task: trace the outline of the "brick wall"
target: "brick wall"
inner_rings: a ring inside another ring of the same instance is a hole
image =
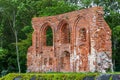
[[[106,70],[112,66],[111,55],[112,54],[111,47],[111,31],[109,27],[105,21],[103,17],[103,11],[101,7],[94,7],[92,8],[91,8],[75,11],[67,13],[54,16],[42,17],[37,17],[32,19],[32,23],[34,31],[32,37],[32,46],[28,49],[27,58],[27,67],[28,71],[33,72],[50,72],[48,71],[57,72],[89,72],[87,71],[96,72],[94,71],[102,72],[106,72]],[[46,32],[48,29],[49,26],[52,30],[53,38],[50,38],[53,40],[53,44],[51,45],[47,45],[47,36],[48,34]],[[105,64],[107,65],[102,65]]]

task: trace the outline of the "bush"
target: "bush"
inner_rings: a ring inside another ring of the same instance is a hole
[[[50,74],[44,73],[38,73],[40,74],[36,73],[24,73],[26,74],[20,73],[22,74],[15,73],[11,73],[7,75],[0,79],[1,80],[14,80],[14,79],[19,77],[20,78],[23,80],[29,80],[34,78],[36,80],[83,80],[83,78],[88,77],[95,77],[99,74],[95,73],[48,73]]]

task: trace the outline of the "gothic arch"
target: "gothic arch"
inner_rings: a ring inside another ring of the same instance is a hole
[[[47,22],[43,24],[40,29],[40,37],[41,41],[40,39],[42,45],[47,46],[53,46],[54,40],[54,29],[52,25],[48,22]],[[49,37],[50,40],[48,40]],[[49,33],[49,35],[47,34]],[[48,31],[49,29],[49,32]],[[49,43],[49,41],[50,41],[50,42]]]
[[[80,15],[78,15],[74,22],[74,27],[76,27],[78,23],[82,18],[84,19],[86,18]]]
[[[65,20],[61,20],[63,21],[59,21],[61,22],[59,23],[57,31],[59,32],[60,39],[61,43],[70,43],[71,38],[70,40],[71,34],[71,29],[67,21]]]
[[[88,22],[86,18],[86,17],[80,15],[79,14],[75,20],[74,25],[74,30],[75,34],[74,37],[75,35],[74,41],[74,45],[78,44],[81,45],[89,44],[90,46],[90,32],[89,25],[85,23],[87,23]],[[78,46],[77,45],[77,47],[78,47]],[[89,50],[90,52],[90,49]]]
[[[43,23],[40,29],[40,31],[41,33],[45,31],[47,26],[50,26],[52,29],[54,33],[54,29],[53,26],[50,22],[46,22],[44,23]]]
[[[68,24],[68,21],[64,19],[62,19],[59,23],[57,29],[58,32],[64,24]]]
[[[74,22],[73,28],[75,31],[74,30],[75,34],[75,38],[76,36],[76,31],[77,33],[76,29],[78,30],[80,30],[76,28],[78,28],[78,24],[81,19],[85,19],[82,21],[86,21],[85,17],[80,15],[78,15]],[[86,33],[88,29],[86,28],[84,27],[86,26],[79,26],[79,28],[85,28],[86,31]],[[87,34],[86,35],[87,37]],[[78,37],[79,37],[79,36],[78,35]]]

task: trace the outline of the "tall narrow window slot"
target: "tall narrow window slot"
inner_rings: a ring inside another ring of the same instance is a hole
[[[46,46],[53,46],[53,33],[51,27],[48,26],[46,30]]]

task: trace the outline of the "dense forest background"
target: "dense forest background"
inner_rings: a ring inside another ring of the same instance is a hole
[[[54,15],[72,11],[91,7],[96,6],[101,6],[103,7],[105,12],[104,17],[106,21],[109,25],[112,31],[112,51],[113,51],[112,55],[114,67],[114,71],[120,71],[120,29],[120,0],[0,0],[0,76],[7,74],[5,73],[16,72],[26,72],[26,60],[27,50],[28,48],[31,44],[32,35],[33,29],[32,30],[31,20],[33,17],[37,17]]]

